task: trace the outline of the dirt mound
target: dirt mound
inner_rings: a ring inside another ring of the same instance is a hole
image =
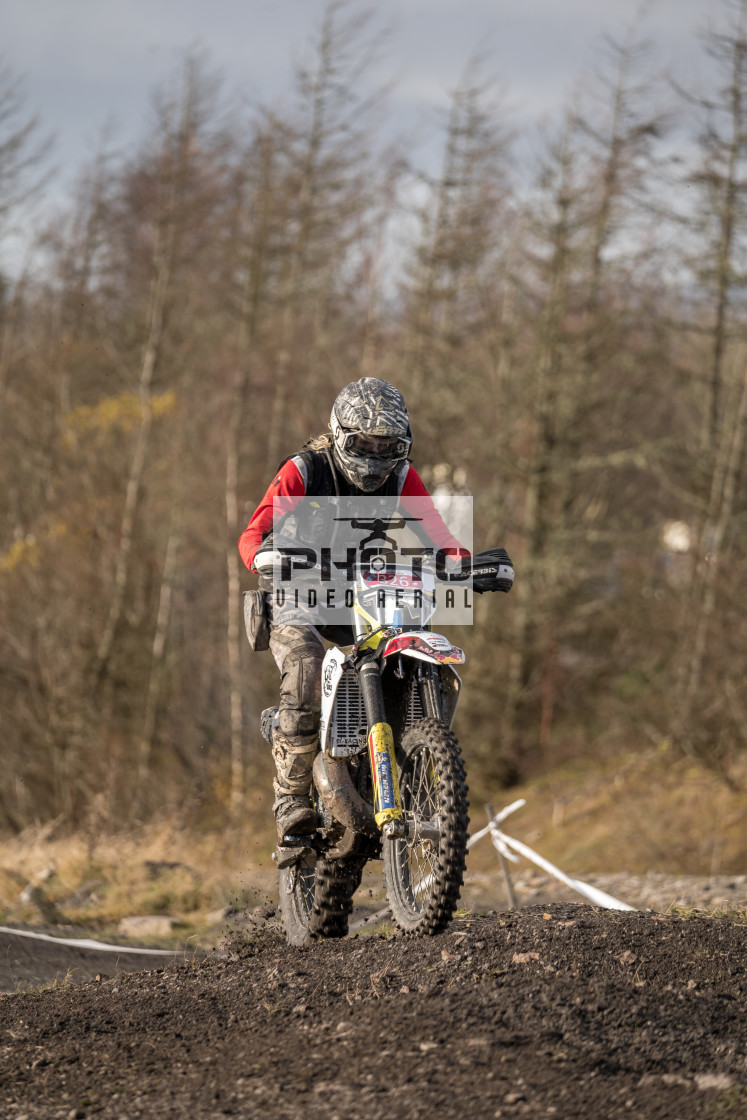
[[[0,999],[0,1116],[31,1120],[42,1117],[161,1118],[277,1117],[338,1118],[555,1116],[713,1118],[742,1117],[747,1113],[746,927],[718,919],[684,919],[652,914],[599,912],[587,906],[566,903],[508,913],[465,917],[436,938],[416,941],[370,935],[293,951],[271,927],[248,938],[235,935],[225,956],[87,983],[71,988],[10,996]]]

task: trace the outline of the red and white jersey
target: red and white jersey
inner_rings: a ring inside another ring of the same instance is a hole
[[[254,558],[264,538],[273,530],[273,499],[277,497],[296,497],[300,499],[307,496],[308,475],[305,461],[299,454],[283,462],[239,540],[239,551],[246,568],[254,570]],[[455,555],[468,553],[448,530],[436,507],[430,501],[424,511],[420,504],[418,510],[422,530],[438,549],[459,550]],[[418,473],[409,463],[405,462],[395,473],[396,481],[395,493],[401,494],[403,508],[407,510],[407,498],[420,499],[429,498],[429,494]]]

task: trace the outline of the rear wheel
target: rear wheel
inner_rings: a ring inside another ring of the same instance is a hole
[[[308,850],[293,866],[279,870],[280,910],[287,939],[291,945],[301,946],[315,939],[343,937],[347,934],[353,896],[361,881],[363,862],[359,857],[349,857],[337,860],[327,860],[317,857],[313,850]]]
[[[315,891],[317,855],[313,850],[309,849],[291,866],[280,870],[278,874],[280,911],[287,939],[291,945],[300,946],[309,941],[309,924],[313,909]]]
[[[468,822],[468,802],[464,768],[456,738],[441,721],[429,718],[419,721],[407,730],[396,753],[403,809],[410,833],[408,838],[384,841],[384,870],[387,893],[395,924],[412,937],[434,934],[447,925],[458,902],[465,868]]]

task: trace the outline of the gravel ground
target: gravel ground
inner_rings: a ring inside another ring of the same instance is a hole
[[[747,910],[747,875],[701,877],[650,872],[645,875],[633,875],[626,873],[581,875],[582,881],[599,888],[616,898],[641,910],[651,909],[663,913],[679,910],[696,910],[711,914],[721,911]],[[532,869],[525,868],[517,872],[510,871],[518,905],[525,906],[552,901],[571,901],[579,898],[578,894],[549,875]],[[478,909],[490,908],[503,909],[507,907],[506,889],[500,874],[472,873],[467,875],[463,897],[467,904]]]

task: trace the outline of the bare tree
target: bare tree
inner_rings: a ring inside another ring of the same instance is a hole
[[[375,112],[383,93],[376,89],[367,99],[359,94],[367,69],[377,50],[377,38],[367,34],[371,16],[349,0],[328,0],[310,64],[300,68],[296,77],[301,110],[285,123],[275,118],[284,138],[286,228],[287,234],[276,290],[279,317],[275,347],[272,405],[268,424],[267,471],[275,469],[285,434],[284,419],[288,411],[289,389],[300,375],[292,367],[296,342],[307,336],[304,378],[307,391],[317,387],[322,363],[353,245],[360,242],[363,216],[369,208],[380,174],[371,156]]]
[[[634,36],[623,45],[610,43],[610,77],[601,76],[602,100],[583,111],[575,108],[549,149],[539,180],[540,192],[532,220],[534,278],[527,276],[528,308],[538,325],[532,356],[531,396],[522,400],[534,422],[531,440],[523,462],[526,482],[521,523],[523,577],[517,587],[513,642],[503,733],[507,751],[516,743],[521,705],[539,700],[539,748],[547,755],[560,677],[558,667],[562,631],[573,632],[574,598],[593,585],[588,576],[598,563],[590,532],[594,507],[609,509],[605,488],[613,487],[618,468],[644,461],[639,435],[633,446],[608,445],[615,427],[599,428],[635,398],[641,382],[621,375],[620,356],[631,351],[630,318],[623,301],[643,253],[622,248],[641,221],[652,164],[653,144],[664,124],[652,104],[648,83],[638,78],[645,53]],[[599,453],[588,458],[596,442]]]
[[[723,378],[728,342],[731,335],[735,301],[745,282],[742,265],[747,195],[745,164],[747,157],[747,5],[744,0],[730,0],[725,5],[730,14],[729,25],[722,31],[712,31],[704,36],[706,49],[714,61],[720,84],[712,96],[701,99],[697,104],[701,122],[699,142],[700,164],[692,170],[691,180],[698,187],[701,204],[696,207],[691,220],[698,243],[695,271],[704,290],[709,291],[711,308],[709,369],[704,383],[703,426],[703,445],[706,450],[716,448],[723,411]]]
[[[250,171],[242,183],[237,210],[236,240],[239,247],[240,273],[243,279],[237,313],[235,356],[236,370],[229,398],[226,445],[225,498],[227,595],[226,613],[227,621],[226,641],[230,694],[231,778],[231,803],[235,813],[243,803],[245,762],[244,741],[244,684],[241,664],[240,563],[236,543],[240,527],[239,504],[239,472],[242,432],[245,421],[248,392],[252,382],[251,368],[261,317],[268,294],[272,232],[271,204],[276,172],[275,132],[271,126],[258,131],[246,162]]]
[[[697,164],[691,177],[699,193],[686,225],[696,288],[690,323],[696,330],[690,351],[696,362],[691,374],[694,386],[695,422],[699,424],[700,444],[688,473],[691,493],[687,518],[694,528],[690,582],[682,601],[681,634],[677,655],[672,722],[678,742],[686,750],[718,764],[737,745],[744,745],[741,707],[730,699],[743,671],[743,658],[728,656],[732,641],[719,621],[740,586],[738,556],[743,555],[744,537],[735,518],[739,509],[739,481],[744,472],[745,444],[744,320],[743,295],[747,272],[747,1],[728,0],[724,25],[704,36],[706,49],[715,64],[715,91],[694,103],[700,120]],[[709,701],[716,679],[720,680],[721,698]]]
[[[508,217],[508,163],[511,137],[504,113],[489,82],[472,77],[457,88],[452,97],[446,132],[442,171],[438,180],[429,184],[429,198],[420,212],[420,232],[405,290],[404,374],[409,397],[417,409],[437,392],[441,395],[471,346],[472,338],[479,337],[495,320],[493,275],[500,270]]]
[[[135,522],[149,447],[153,418],[153,380],[162,350],[167,315],[174,298],[174,269],[179,258],[180,244],[190,226],[189,193],[204,156],[200,134],[203,127],[208,92],[205,76],[197,59],[192,56],[185,64],[181,89],[175,99],[164,99],[159,107],[160,149],[156,156],[155,211],[150,217],[153,229],[149,298],[145,311],[144,336],[137,386],[139,414],[118,537],[119,541],[109,606],[94,659],[94,675],[99,681],[105,676],[124,606]]]
[[[40,167],[50,151],[50,140],[40,137],[40,126],[38,118],[26,114],[22,81],[0,57],[0,232],[7,230],[13,213],[21,204],[28,203],[33,196],[41,190],[48,177]]]

